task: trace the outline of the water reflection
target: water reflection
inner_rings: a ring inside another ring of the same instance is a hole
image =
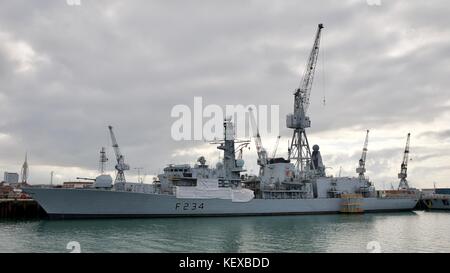
[[[367,242],[377,241],[384,252],[448,251],[450,243],[450,213],[410,212],[405,213],[346,215],[284,216],[258,217],[231,217],[185,218],[135,219],[105,220],[28,221],[16,222],[0,221],[0,251],[67,252],[66,245],[70,240],[80,242],[82,252],[366,252]]]

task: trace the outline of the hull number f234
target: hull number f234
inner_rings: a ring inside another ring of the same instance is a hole
[[[183,211],[190,210],[203,210],[204,206],[204,203],[190,202],[179,202],[175,204],[175,210],[185,210]]]

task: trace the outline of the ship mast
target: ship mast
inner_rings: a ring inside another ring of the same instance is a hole
[[[225,187],[238,186],[241,181],[240,173],[244,171],[243,167],[244,161],[240,158],[236,159],[236,153],[235,144],[238,143],[244,144],[250,142],[247,140],[236,140],[235,131],[233,123],[230,117],[225,118],[223,123],[224,129],[224,139],[211,142],[211,144],[219,144],[216,149],[223,150],[224,154],[222,162],[223,162],[223,169],[224,171],[223,176],[219,180],[220,186]]]

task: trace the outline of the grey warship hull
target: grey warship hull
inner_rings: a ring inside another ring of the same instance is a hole
[[[342,206],[342,199],[338,198],[290,199],[254,199],[248,202],[234,202],[224,199],[180,199],[173,195],[127,192],[91,189],[32,188],[28,188],[23,190],[31,195],[43,208],[51,219],[94,218],[133,218],[156,217],[203,216],[240,216],[263,215],[290,215],[313,214],[327,214],[340,213]],[[406,211],[414,208],[418,200],[411,198],[385,198],[371,197],[362,199],[361,207],[364,212],[393,211]]]

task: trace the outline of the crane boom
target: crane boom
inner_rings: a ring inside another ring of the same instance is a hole
[[[250,142],[249,141],[245,141],[242,143],[236,148],[235,153],[237,153],[237,159],[243,159],[243,149],[247,147],[248,146]]]
[[[272,153],[272,158],[275,158],[279,144],[279,143],[281,136],[278,136],[275,144],[274,149]]]
[[[115,135],[113,131],[113,127],[111,126],[112,125],[108,126],[110,133],[111,140],[112,142],[112,147],[114,148],[115,156],[116,154],[116,159],[119,160],[121,156],[121,154],[118,143],[117,142]]]
[[[130,169],[129,165],[125,163],[125,159],[120,150],[115,135],[113,131],[113,127],[111,125],[109,126],[108,126],[112,143],[116,157],[117,163],[115,166],[115,168],[117,171],[115,182],[126,182],[124,171]]]
[[[263,147],[261,138],[259,133],[259,129],[254,115],[253,114],[253,109],[249,107],[250,119],[252,128],[256,128],[256,134],[254,134],[255,144],[257,152],[258,158],[258,165],[262,166],[266,165],[267,161],[267,152],[264,147]]]
[[[367,130],[363,148],[360,160],[359,161],[359,165],[356,171],[359,175],[360,180],[365,178],[364,175],[366,170],[365,168],[366,158],[368,149],[368,142],[369,130]]]
[[[104,172],[105,167],[105,163],[108,162],[108,157],[107,159],[106,154],[105,147],[101,147],[100,153],[99,164],[100,173],[103,174]]]
[[[408,133],[403,158],[401,165],[401,169],[399,174],[398,175],[399,180],[400,178],[399,189],[409,189],[409,187],[407,179],[407,168],[409,157],[410,137],[410,133]]]
[[[316,34],[314,42],[313,47],[309,56],[307,64],[299,87],[296,91],[296,108],[302,108],[303,113],[306,114],[309,104],[310,94],[314,78],[315,72],[319,51],[321,32],[323,28],[323,24],[319,24]]]

